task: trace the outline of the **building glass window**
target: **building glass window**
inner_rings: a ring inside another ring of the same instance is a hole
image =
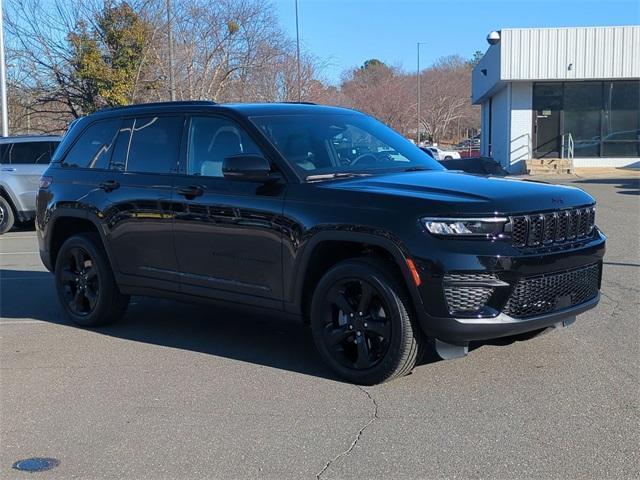
[[[575,156],[585,157],[598,156],[600,151],[602,95],[602,82],[576,82],[576,83],[565,83],[563,108],[564,112],[564,132],[571,133],[574,142]]]
[[[603,156],[633,156],[640,155],[639,149],[640,133],[640,82],[626,81],[605,82],[604,87],[603,132]]]
[[[536,121],[534,133],[536,142],[536,157],[554,157],[562,148],[559,144],[563,134],[571,134],[574,142],[574,156],[579,157],[628,157],[640,156],[640,81],[607,81],[601,82],[577,81],[560,83],[535,83],[533,91],[533,107]],[[553,116],[558,112],[558,120]]]

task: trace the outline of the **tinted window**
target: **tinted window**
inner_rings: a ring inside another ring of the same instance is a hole
[[[9,160],[5,163],[18,164],[45,164],[49,163],[51,159],[51,155],[57,144],[56,142],[18,142],[13,144],[9,150]]]
[[[119,119],[100,121],[93,124],[84,131],[68,153],[63,161],[63,165],[69,167],[106,168],[110,158],[112,145],[121,122]]]
[[[134,119],[125,119],[122,123],[118,132],[116,141],[113,148],[113,152],[111,158],[110,169],[124,171],[126,166],[128,152]]]
[[[402,136],[373,118],[358,114],[340,114],[332,115],[321,114],[317,115],[290,115],[255,117],[251,119],[269,138],[291,165],[307,176],[311,175],[342,172],[373,173],[377,171],[402,170],[415,168],[441,170],[443,167]]]
[[[193,117],[190,123],[188,147],[188,154],[187,171],[189,175],[194,175],[214,177],[222,177],[222,164],[225,157],[240,154],[260,154],[259,149],[247,135],[245,131],[240,128],[234,123],[226,119],[217,117]]]
[[[168,173],[175,170],[179,153],[180,139],[182,129],[183,117],[144,117],[135,119],[132,128],[131,138],[128,148],[128,157],[126,163],[126,171],[145,173]]]
[[[601,129],[602,89],[602,83],[581,82],[579,83],[569,83],[565,84],[564,109],[564,130],[572,134],[574,142],[575,156],[599,156]]]

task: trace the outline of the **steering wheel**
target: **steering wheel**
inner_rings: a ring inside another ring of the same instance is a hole
[[[358,164],[375,164],[380,163],[381,159],[380,159],[374,154],[369,152],[360,155],[354,159],[351,163],[352,167]]]

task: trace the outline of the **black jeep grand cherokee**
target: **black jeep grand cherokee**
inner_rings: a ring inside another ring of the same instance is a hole
[[[38,197],[37,226],[42,261],[55,277],[60,302],[73,321],[86,327],[112,322],[122,317],[131,295],[162,296],[194,301],[227,301],[292,313],[309,322],[320,355],[339,375],[353,382],[372,384],[409,373],[428,343],[445,359],[465,355],[470,341],[489,339],[571,323],[577,315],[598,303],[605,238],[594,224],[594,199],[579,189],[524,181],[474,176],[446,170],[403,137],[371,118],[351,110],[304,104],[218,105],[207,101],[141,105],[103,111],[75,121],[42,179]]]

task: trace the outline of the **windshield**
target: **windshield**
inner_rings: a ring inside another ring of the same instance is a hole
[[[281,115],[252,117],[251,119],[273,143],[292,166],[308,179],[330,178],[334,174],[370,174],[391,171],[414,170],[443,170],[442,166],[410,142],[394,131],[371,117],[355,113],[351,114]]]

